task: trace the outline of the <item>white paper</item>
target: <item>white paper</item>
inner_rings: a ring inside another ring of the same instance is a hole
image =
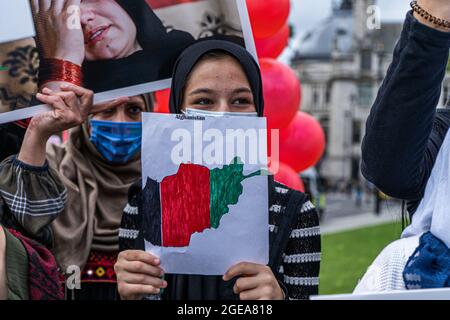
[[[268,188],[268,180],[266,175],[250,177],[242,182],[243,190],[236,205],[228,205],[229,212],[223,216],[218,229],[207,229],[200,233],[196,233],[191,236],[189,247],[171,248],[155,246],[146,241],[146,250],[161,259],[161,264],[166,273],[173,274],[223,275],[230,267],[240,262],[250,262],[266,265],[269,259]],[[144,185],[147,177],[160,183],[165,177],[175,175],[178,171],[179,165],[172,162],[171,153],[177,143],[171,140],[173,129],[186,129],[194,135],[194,126],[201,124],[203,132],[209,129],[214,128],[225,134],[227,129],[250,129],[265,132],[267,120],[259,118],[238,117],[226,118],[205,118],[205,120],[178,120],[175,115],[165,115],[146,113],[143,117],[142,170]],[[192,156],[192,163],[205,166],[210,169],[222,168],[224,164],[205,164],[203,159],[195,159],[210,142],[202,142],[202,137],[197,134],[197,140],[201,145],[201,149],[192,142],[192,146],[196,149]],[[251,160],[247,155],[244,161],[244,176],[262,169],[267,169],[267,152],[256,164],[250,164]],[[267,149],[266,135],[262,134],[257,143]]]
[[[4,43],[35,36],[34,24],[33,22],[29,0],[0,0],[0,43]]]
[[[311,297],[311,300],[450,300],[450,291],[449,287],[444,289],[434,289],[418,290],[396,291],[375,293],[359,294],[326,295],[320,296],[315,296]]]

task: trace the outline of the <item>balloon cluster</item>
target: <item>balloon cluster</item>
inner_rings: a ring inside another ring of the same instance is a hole
[[[301,84],[295,72],[291,68],[276,60],[287,46],[290,36],[290,30],[288,19],[290,12],[290,0],[246,0],[262,74],[265,105],[265,110],[264,114],[267,119],[268,131],[268,144],[269,156],[277,157],[271,151],[277,149],[279,153],[279,159],[272,159],[270,169],[274,174],[276,180],[296,190],[304,191],[304,185],[300,178],[299,173],[317,164],[322,156],[325,149],[325,135],[318,121],[310,115],[300,111],[301,97]],[[155,112],[168,113],[170,90],[165,90],[156,93],[156,101]],[[272,130],[279,130],[279,141],[272,141]]]

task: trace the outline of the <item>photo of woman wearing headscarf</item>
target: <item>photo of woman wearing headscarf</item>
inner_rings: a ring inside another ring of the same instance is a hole
[[[49,59],[61,59],[83,67],[83,85],[97,93],[144,83],[170,78],[172,68],[178,56],[194,39],[189,33],[177,30],[167,31],[162,22],[145,0],[62,0],[58,1],[46,0],[42,1],[34,0],[31,3],[37,33],[36,40],[41,59],[44,63]]]

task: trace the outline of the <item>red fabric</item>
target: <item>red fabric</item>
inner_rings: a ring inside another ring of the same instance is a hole
[[[162,233],[162,245],[165,247],[185,247],[189,246],[191,235],[197,232],[201,232],[210,227],[210,172],[208,168],[202,166],[190,164],[182,164],[177,174],[163,179],[160,187],[161,191]]]
[[[64,299],[63,289],[60,284],[58,269],[55,258],[47,248],[33,240],[29,239],[13,229],[9,229],[10,233],[21,241],[28,255],[28,264],[29,268],[28,273],[29,297],[30,300],[60,300]]]
[[[24,129],[27,129],[30,123],[31,119],[30,117],[29,119],[19,120],[15,122],[14,123],[18,126]]]
[[[83,82],[82,77],[82,67],[72,62],[60,59],[47,58],[40,61],[39,76],[39,87],[44,85],[48,82],[57,81],[67,82],[81,87]]]
[[[200,0],[147,0],[147,2],[151,7],[153,10],[165,7],[172,6],[185,3],[195,2],[202,1]]]

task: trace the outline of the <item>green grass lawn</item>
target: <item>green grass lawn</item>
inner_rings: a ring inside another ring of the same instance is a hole
[[[400,238],[401,230],[401,223],[395,223],[360,229],[334,234],[324,235],[322,238],[322,257],[320,279],[320,294],[335,294],[352,293],[359,280],[376,257],[386,245]]]

